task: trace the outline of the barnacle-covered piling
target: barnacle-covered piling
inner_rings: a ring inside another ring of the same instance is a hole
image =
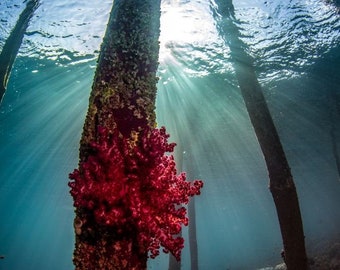
[[[146,269],[148,255],[152,258],[157,256],[162,245],[164,252],[170,252],[179,260],[184,241],[179,235],[182,226],[189,224],[184,205],[188,203],[189,197],[199,194],[203,185],[202,181],[186,182],[185,173],[177,174],[174,158],[166,153],[173,152],[175,144],[167,142],[169,136],[164,128],[156,129],[155,106],[159,46],[160,0],[115,0],[113,6],[101,49],[80,145],[80,166],[70,174],[70,192],[73,197],[76,215],[74,223],[76,241],[73,260],[76,270],[94,269],[117,270]]]

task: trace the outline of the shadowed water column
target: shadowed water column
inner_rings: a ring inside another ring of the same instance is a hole
[[[181,204],[187,204],[190,196],[198,195],[203,185],[202,181],[188,182],[184,173],[177,175],[176,166],[173,155],[166,154],[174,151],[175,143],[168,143],[169,136],[163,127],[157,130],[155,119],[155,105],[159,44],[160,0],[115,0],[113,5],[99,58],[80,145],[80,167],[70,174],[70,192],[74,200],[76,216],[74,222],[76,241],[73,261],[77,269],[116,269],[146,269],[148,255],[152,258],[157,256],[162,245],[164,253],[171,252],[179,261],[184,242],[182,237],[178,236],[181,231],[181,225],[187,225],[186,209]]]
[[[0,78],[1,82],[0,87],[0,104],[1,104],[3,97],[5,93],[13,64],[22,42],[25,33],[28,26],[29,22],[39,5],[39,0],[30,0],[27,4],[24,10],[20,15],[18,20],[15,26],[11,32],[4,45],[0,55]]]
[[[251,122],[253,126],[265,159],[270,179],[269,186],[275,204],[280,225],[284,248],[282,255],[288,270],[305,270],[308,268],[304,237],[303,227],[299,204],[296,189],[287,160],[276,129],[255,73],[252,59],[246,52],[247,46],[238,38],[241,36],[235,22],[236,21],[232,1],[218,1],[215,16],[219,15],[223,17],[223,22],[220,23],[221,32],[230,48],[237,79]]]

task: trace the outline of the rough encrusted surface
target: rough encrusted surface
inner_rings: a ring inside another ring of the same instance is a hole
[[[159,0],[153,1],[144,1],[128,0],[126,1],[115,1],[103,42],[90,98],[88,111],[81,141],[81,159],[88,155],[87,150],[89,142],[96,140],[97,134],[97,126],[99,125],[112,131],[116,128],[125,136],[129,136],[132,130],[138,130],[140,126],[148,125],[153,127],[156,125],[155,118],[155,104],[157,79],[156,74],[158,64],[159,42],[159,27],[160,7]]]
[[[103,127],[110,133],[119,132],[120,136],[128,138],[145,126],[155,127],[155,104],[159,45],[160,0],[115,0],[113,5],[104,39],[102,44],[96,72],[89,101],[89,105],[80,145],[80,164],[87,161],[88,157],[92,155],[91,143],[99,141],[98,127]],[[77,207],[74,225],[76,236],[75,250],[73,260],[77,270],[94,269],[118,270],[129,269],[146,269],[147,253],[147,248],[138,246],[137,236],[132,229],[128,235],[121,238],[105,226],[96,226],[92,216],[85,207]],[[120,249],[130,255],[128,259],[120,257]]]

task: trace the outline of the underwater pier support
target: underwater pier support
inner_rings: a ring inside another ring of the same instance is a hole
[[[185,173],[177,174],[175,158],[170,153],[174,152],[175,143],[168,143],[169,136],[164,127],[156,128],[155,105],[159,48],[160,20],[160,0],[115,0],[112,9],[101,49],[80,144],[79,165],[69,176],[70,193],[74,200],[75,212],[74,228],[76,237],[74,256],[73,260],[76,270],[100,269],[111,270],[144,270],[147,266],[147,259],[157,257],[161,250],[166,253],[171,253],[179,262],[184,244],[184,239],[180,236],[182,225],[188,226],[187,210],[183,205],[187,204],[190,196],[199,195],[204,183],[199,180],[188,182]]]
[[[28,26],[29,22],[33,15],[35,11],[39,6],[39,0],[30,0],[23,11],[20,15],[18,20],[16,24],[6,41],[0,54],[0,104],[1,104],[5,93],[13,64],[15,60],[23,39],[25,33]]]
[[[308,270],[308,264],[305,246],[304,232],[297,192],[286,156],[285,155],[282,145],[260,85],[256,75],[252,57],[246,52],[247,46],[240,38],[241,34],[237,25],[237,21],[232,0],[227,1],[219,1],[214,10],[216,18],[224,17],[219,26],[221,33],[230,48],[234,67],[240,90],[242,95],[252,124],[259,143],[263,153],[269,175],[269,186],[275,205],[280,226],[284,249],[281,254],[287,267],[287,270]]]
[[[133,131],[137,132],[140,126],[155,127],[155,104],[157,79],[156,74],[158,66],[160,24],[160,0],[147,0],[143,1],[129,0],[114,0],[98,61],[95,76],[89,101],[89,106],[80,143],[80,163],[87,160],[92,153],[91,143],[98,140],[100,134],[98,127],[105,128],[110,135],[116,132],[128,139]],[[127,237],[121,237],[103,226],[96,225],[91,214],[84,207],[76,207],[75,232],[76,238],[73,262],[76,270],[99,269],[126,270],[131,269],[142,270],[147,268],[148,249],[137,245],[137,234],[130,233]],[[122,251],[129,256],[121,258]]]
[[[288,270],[307,270],[308,266],[305,245],[303,226],[302,220],[296,188],[291,173],[290,168],[277,132],[267,105],[260,86],[257,80],[253,67],[250,63],[246,64],[237,60],[236,69],[236,73],[240,87],[248,112],[265,159],[269,176],[269,187],[275,204],[283,241],[284,249],[281,255],[283,258]]]

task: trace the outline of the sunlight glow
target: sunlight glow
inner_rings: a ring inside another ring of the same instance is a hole
[[[161,27],[160,44],[161,42],[160,56],[161,60],[165,53],[169,53],[169,48],[176,46],[182,46],[188,44],[192,46],[204,46],[211,43],[217,39],[217,33],[211,13],[209,11],[209,1],[200,2],[194,1],[179,3],[176,1],[171,1],[169,2],[162,2]]]
[[[165,42],[164,43],[172,41],[181,42],[188,42],[194,38],[191,34],[195,29],[194,22],[192,18],[187,16],[183,16],[181,13],[181,9],[177,7],[174,7],[162,13],[161,20],[162,29],[161,34],[161,42]]]
[[[211,11],[211,4],[209,0],[201,1],[196,0],[192,1],[181,1],[163,0],[161,8],[161,19],[160,48],[159,60],[161,64],[159,70],[161,78],[167,80],[172,77],[171,72],[180,67],[187,74],[191,77],[199,77],[208,75],[210,73],[224,73],[231,68],[230,62],[225,60],[229,58],[229,49],[218,33],[213,15]]]

